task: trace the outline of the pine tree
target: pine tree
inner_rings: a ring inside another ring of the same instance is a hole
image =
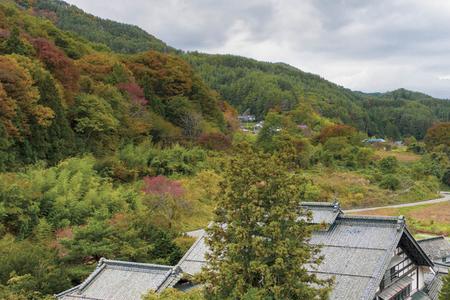
[[[55,116],[49,127],[43,127],[36,124],[31,126],[32,133],[30,142],[36,156],[36,159],[44,159],[50,161],[51,163],[55,163],[69,156],[74,152],[75,136],[69,124],[64,107],[62,105],[62,96],[58,91],[55,81],[49,72],[41,72],[35,76],[40,95],[39,103],[54,110]]]
[[[306,264],[313,265],[320,263],[319,248],[313,246],[308,243],[313,229],[307,222],[310,217],[299,205],[304,193],[305,182],[299,175],[289,173],[278,159],[267,155],[253,152],[245,147],[242,152],[235,156],[226,167],[225,178],[222,184],[222,196],[218,202],[213,225],[208,229],[209,237],[207,242],[211,250],[208,256],[208,265],[200,277],[206,283],[205,290],[207,299],[326,299],[331,285],[331,280],[321,280],[313,274],[307,272]]]

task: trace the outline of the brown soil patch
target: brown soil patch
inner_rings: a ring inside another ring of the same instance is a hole
[[[432,220],[439,223],[450,224],[450,205],[450,202],[440,203],[412,210],[407,214],[415,219],[424,221],[425,220]]]

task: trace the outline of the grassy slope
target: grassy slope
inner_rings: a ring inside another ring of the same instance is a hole
[[[333,201],[335,196],[344,209],[382,206],[387,205],[414,202],[437,198],[438,194],[433,192],[414,189],[410,189],[409,186],[405,185],[397,191],[392,191],[381,188],[375,184],[370,182],[366,175],[353,171],[347,171],[331,169],[315,169],[307,173],[312,180],[320,189],[318,196],[315,200],[324,201]],[[327,173],[327,177],[322,175]]]

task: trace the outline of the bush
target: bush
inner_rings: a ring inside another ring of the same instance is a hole
[[[388,175],[384,176],[379,184],[379,186],[385,189],[388,189],[393,191],[397,190],[400,186],[400,180],[396,177],[392,175]]]
[[[231,145],[231,139],[227,136],[221,133],[206,133],[208,134],[203,134],[199,137],[198,142],[201,146],[207,149],[221,151],[219,150],[224,150],[228,149]]]
[[[450,122],[447,122],[443,123],[438,123],[434,125],[430,128],[427,131],[425,138],[425,142],[428,148],[431,149],[439,145],[444,145],[448,147],[450,146]]]
[[[386,173],[395,173],[398,167],[398,161],[396,157],[392,156],[389,156],[384,158],[379,162],[379,166],[382,171]]]
[[[421,142],[413,142],[408,145],[407,150],[417,154],[424,154],[426,151],[426,147],[425,143]]]
[[[450,186],[450,169],[448,170],[447,170],[442,178],[442,182],[448,186]]]
[[[329,139],[335,137],[346,137],[348,138],[354,136],[358,133],[356,129],[352,127],[347,125],[334,124],[325,127],[322,129],[318,137],[318,141],[323,144],[324,143]]]

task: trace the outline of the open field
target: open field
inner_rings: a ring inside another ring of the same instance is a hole
[[[381,159],[389,156],[393,156],[396,157],[399,162],[408,163],[415,162],[419,160],[420,160],[421,156],[416,154],[399,149],[397,150],[388,151],[382,150],[378,150],[374,153]]]
[[[354,214],[365,215],[373,215],[396,216],[401,215],[405,216],[408,224],[415,234],[424,234],[441,235],[450,236],[450,202],[434,204],[400,208],[385,208],[376,210],[361,212],[354,212]]]
[[[403,180],[400,190],[394,191],[381,188],[376,184],[371,182],[368,176],[354,171],[337,170],[329,169],[318,169],[307,172],[307,175],[318,188],[317,194],[308,201],[332,201],[335,199],[340,202],[342,209],[363,208],[383,206],[422,201],[441,197],[438,193],[427,188],[425,182],[415,182],[408,179]]]

